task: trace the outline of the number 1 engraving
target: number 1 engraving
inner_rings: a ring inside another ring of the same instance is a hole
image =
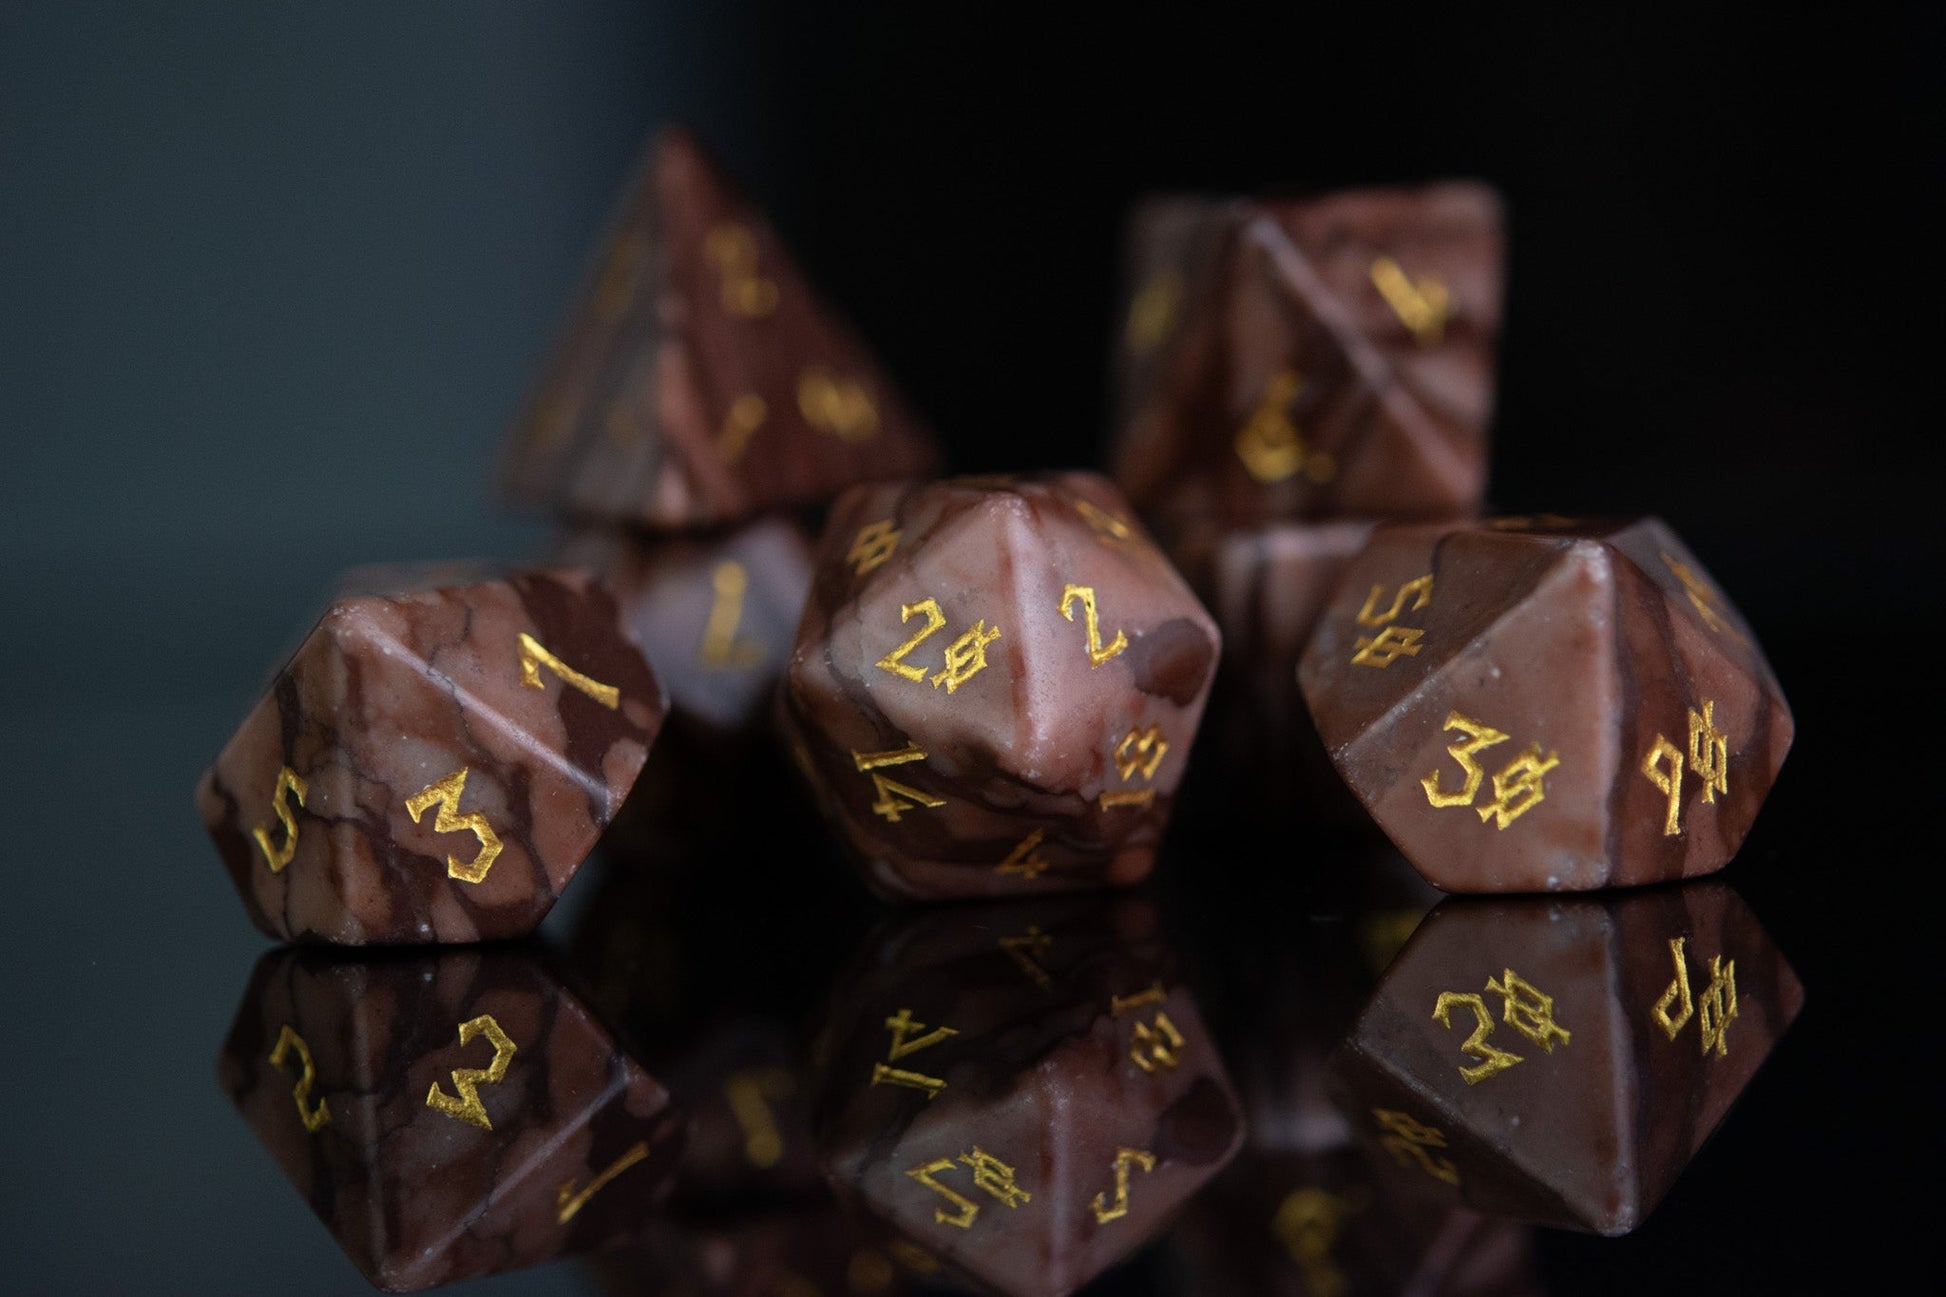
[[[648,1156],[648,1148],[645,1141],[638,1141],[621,1155],[618,1159],[594,1178],[584,1190],[574,1191],[572,1177],[557,1188],[557,1223],[565,1225],[577,1214],[597,1192],[625,1171]]]
[[[565,683],[611,711],[619,706],[620,693],[617,687],[601,683],[569,667],[531,636],[523,632],[518,637],[520,673],[520,685],[541,690],[545,686],[539,675],[539,667],[544,665]]]

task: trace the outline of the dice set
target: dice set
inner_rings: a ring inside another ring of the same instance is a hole
[[[1111,470],[937,478],[938,448],[854,333],[819,300],[762,216],[681,132],[652,141],[502,464],[503,494],[564,524],[543,566],[452,565],[354,572],[197,786],[197,805],[253,923],[276,940],[337,946],[461,945],[531,935],[599,841],[638,868],[609,873],[572,933],[575,991],[527,948],[365,956],[288,948],[260,964],[219,1068],[236,1105],[372,1283],[404,1291],[623,1242],[602,1280],[616,1290],[1069,1293],[1141,1250],[1181,1213],[1180,1265],[1211,1290],[1344,1292],[1348,1283],[1525,1292],[1536,1286],[1523,1222],[1617,1234],[1638,1225],[1738,1094],[1802,1004],[1797,980],[1732,893],[1704,883],[1619,898],[1432,902],[1423,892],[1565,893],[1689,879],[1722,868],[1746,836],[1792,742],[1792,716],[1750,627],[1687,548],[1657,519],[1480,518],[1501,309],[1502,213],[1491,190],[1457,183],[1301,199],[1155,200],[1132,221]],[[1213,695],[1216,821],[1300,832],[1381,829],[1400,854],[1334,846],[1295,872],[1392,896],[1334,942],[1305,944],[1282,920],[1319,902],[1236,872],[1234,851],[1206,862],[1197,909],[1272,923],[1254,938],[1226,929],[1201,955],[1230,979],[1207,1024],[1148,900],[1046,897],[1137,885],[1151,875]],[[913,911],[879,925],[816,1015],[803,994],[866,914],[814,867],[830,846],[886,901],[1024,897],[1009,904]],[[1217,1047],[1226,1029],[1244,1045],[1241,1102]]]

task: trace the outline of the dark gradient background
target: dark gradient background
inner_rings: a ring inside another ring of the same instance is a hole
[[[1119,8],[1111,20],[1037,7],[425,2],[320,6],[8,0],[0,12],[0,776],[12,840],[0,928],[0,1292],[360,1292],[358,1279],[216,1090],[212,1060],[261,941],[248,928],[191,811],[191,785],[335,570],[356,562],[532,551],[544,529],[495,511],[487,487],[497,451],[643,134],[661,120],[695,125],[946,435],[956,469],[1009,469],[1098,459],[1119,217],[1134,195],[1160,187],[1232,191],[1482,175],[1508,195],[1513,251],[1492,492],[1507,511],[1659,512],[1691,542],[1761,633],[1798,713],[1799,745],[1732,879],[1800,970],[1810,1007],[1743,1105],[1644,1231],[1617,1244],[1554,1236],[1543,1248],[1559,1292],[1801,1291],[1816,1278],[1876,1292],[1928,1256],[1942,1198],[1938,1033],[1941,530],[1941,238],[1946,202],[1946,10],[1847,4],[1814,21],[1756,2],[1604,16],[1587,7],[1448,6],[1436,20],[1385,6],[1282,6],[1273,17]],[[582,1290],[560,1265],[482,1286],[505,1292]],[[1302,869],[1304,843],[1282,842],[1226,868]]]

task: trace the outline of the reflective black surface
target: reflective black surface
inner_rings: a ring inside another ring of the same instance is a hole
[[[0,13],[0,193],[0,778],[12,841],[0,954],[11,1028],[0,1061],[0,1289],[25,1292],[367,1292],[362,1280],[232,1107],[214,1069],[250,968],[262,953],[194,819],[189,789],[329,574],[356,561],[536,551],[542,529],[498,518],[485,495],[491,460],[628,158],[656,114],[696,121],[946,432],[961,469],[1094,460],[1117,219],[1137,191],[1483,173],[1510,193],[1514,268],[1493,475],[1502,508],[1661,513],[1695,544],[1760,633],[1799,719],[1799,741],[1748,843],[1726,874],[1805,982],[1807,1007],[1729,1117],[1638,1232],[1617,1240],[1546,1231],[1515,1241],[1547,1292],[1882,1291],[1929,1271],[1940,1203],[1935,1068],[1939,696],[1927,628],[1941,608],[1930,303],[1939,296],[1941,30],[1933,13],[1868,5],[1812,27],[1746,6],[1719,6],[1677,30],[1648,17],[1447,18],[1422,30],[1389,14],[1293,10],[1274,28],[1205,19],[1054,36],[987,16],[693,15],[662,6],[554,5],[545,16],[372,5],[243,18],[231,7],[36,4]],[[1342,864],[1313,830],[1236,811],[1212,745],[1191,768],[1206,810],[1175,825],[1158,894],[1207,1016],[1247,1094],[1252,999],[1279,943],[1340,939],[1344,908],[1309,911],[1285,890]],[[767,875],[817,882],[864,917],[816,926],[837,961],[872,911],[814,837],[780,851],[739,846],[760,808],[721,821],[711,866],[747,879],[746,908],[775,907]],[[1187,1234],[1105,1278],[1100,1292],[1200,1292]],[[582,1263],[555,1263],[471,1285],[465,1291],[588,1293],[602,1282]],[[811,976],[750,947],[752,984],[815,1002]],[[548,933],[568,940],[619,857],[576,882]],[[1315,1239],[1318,1210],[1284,1217],[1287,1236]]]

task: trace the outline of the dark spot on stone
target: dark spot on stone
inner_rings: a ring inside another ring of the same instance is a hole
[[[1217,649],[1203,628],[1189,619],[1177,618],[1164,623],[1153,631],[1134,639],[1126,653],[1136,687],[1146,694],[1164,697],[1180,707],[1193,701],[1209,680]]]

